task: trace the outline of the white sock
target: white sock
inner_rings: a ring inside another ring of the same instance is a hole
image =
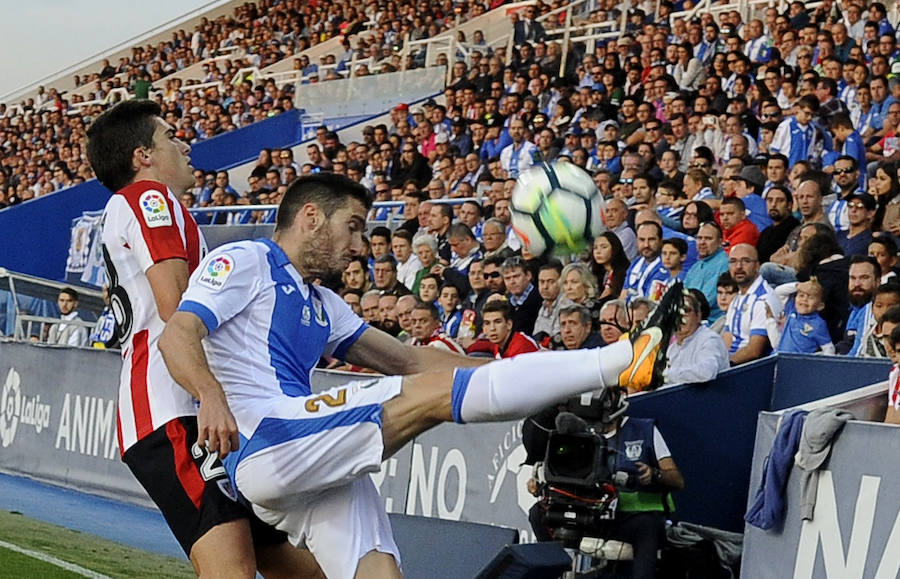
[[[461,368],[456,370],[453,386],[453,417],[456,422],[483,422],[511,420],[526,417],[542,409],[576,395],[617,383],[619,374],[631,363],[633,353],[630,341],[624,340],[599,349],[528,353],[475,368]]]

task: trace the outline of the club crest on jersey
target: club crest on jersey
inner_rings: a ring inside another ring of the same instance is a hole
[[[315,314],[316,321],[319,325],[323,326],[327,326],[328,322],[324,310],[323,303],[317,296],[313,295],[312,298],[313,307]]]
[[[139,200],[142,216],[145,223],[148,227],[153,228],[172,225],[172,217],[163,194],[157,191],[151,190],[142,194]]]
[[[634,461],[641,457],[642,449],[643,440],[637,440],[635,441],[625,441],[625,452],[626,456],[629,460]]]
[[[301,324],[305,326],[310,326],[311,316],[310,309],[308,305],[304,305],[302,309],[301,320]]]
[[[234,269],[234,261],[232,257],[226,254],[223,254],[210,261],[202,272],[198,280],[199,284],[213,290],[219,291],[222,288]]]

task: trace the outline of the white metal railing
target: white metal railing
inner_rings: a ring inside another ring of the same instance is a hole
[[[89,335],[96,323],[79,319],[73,320],[65,320],[58,318],[25,314],[17,314],[13,336],[14,341],[30,341],[35,337],[37,342],[44,343],[53,325],[63,323],[68,326],[76,326],[85,328]],[[35,324],[39,325],[39,331],[35,333],[34,328]],[[83,347],[90,346],[86,342]]]

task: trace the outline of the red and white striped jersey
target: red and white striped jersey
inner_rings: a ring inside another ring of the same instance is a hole
[[[171,190],[160,182],[144,180],[126,186],[111,197],[105,208],[102,230],[102,243],[109,281],[110,306],[116,318],[116,330],[122,349],[123,366],[121,371],[118,404],[118,441],[122,453],[139,440],[174,418],[196,414],[196,404],[192,396],[175,382],[168,372],[157,345],[165,324],[159,315],[155,299],[146,272],[152,265],[168,259],[185,259],[192,273],[206,252],[206,243],[196,223]]]

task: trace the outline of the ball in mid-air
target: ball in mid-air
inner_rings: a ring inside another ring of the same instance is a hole
[[[570,162],[563,161],[536,165],[520,175],[513,191],[510,206],[513,227],[530,254],[538,256],[550,251],[558,253],[576,253],[587,247],[591,240],[605,231],[604,214],[605,201],[590,176],[581,168]]]

